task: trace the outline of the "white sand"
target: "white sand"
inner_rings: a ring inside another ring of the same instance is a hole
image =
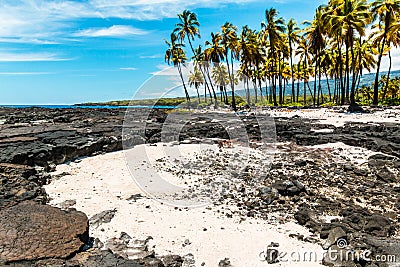
[[[310,146],[305,146],[313,149],[330,149],[332,154],[337,158],[338,162],[350,162],[356,165],[362,165],[367,163],[370,156],[377,154],[385,154],[383,153],[375,152],[371,150],[366,149],[366,148],[350,146],[345,144],[341,142],[334,143],[330,143],[318,145]]]
[[[300,234],[306,236],[311,236],[310,232],[293,221],[279,225],[279,214],[271,214],[270,217],[277,220],[247,219],[243,221],[235,212],[230,219],[225,214],[232,214],[229,210],[236,210],[235,206],[211,206],[188,209],[178,209],[147,197],[136,200],[126,200],[133,195],[138,194],[146,195],[134,181],[133,175],[142,187],[153,184],[154,173],[160,175],[174,185],[183,186],[183,181],[171,173],[159,170],[155,172],[154,167],[158,159],[167,156],[159,149],[162,144],[155,146],[138,146],[128,152],[131,164],[129,170],[126,164],[124,151],[82,159],[81,161],[57,166],[56,175],[65,172],[70,174],[53,181],[44,188],[52,199],[50,204],[57,205],[66,200],[76,200],[75,208],[84,212],[90,217],[103,211],[116,209],[117,213],[110,223],[103,224],[98,227],[90,226],[91,236],[99,238],[104,243],[111,238],[120,236],[122,231],[137,239],[144,239],[148,236],[154,237],[150,244],[150,249],[154,249],[157,255],[178,254],[182,256],[192,253],[196,261],[195,266],[217,266],[219,261],[228,257],[234,266],[266,266],[267,262],[261,262],[259,255],[269,243],[276,242],[280,244],[279,251],[289,253],[286,257],[287,262],[278,263],[273,266],[320,266],[323,250],[319,245],[300,241],[295,238],[291,238],[288,234]],[[335,109],[296,110],[280,109],[264,111],[274,117],[289,117],[298,116],[302,118],[315,119],[317,123],[334,125],[339,128],[347,122],[375,123],[382,122],[400,123],[400,109],[377,110],[372,113],[361,114],[339,113]],[[340,158],[362,165],[373,152],[362,148],[354,148],[341,143],[335,143],[309,147],[316,149],[331,149]],[[188,158],[197,156],[193,152],[199,149],[198,145],[187,144],[177,146],[178,151]],[[305,254],[304,252],[317,254],[317,262],[295,262],[289,255]],[[192,175],[192,180],[188,180],[188,184],[196,182],[196,175]],[[315,132],[331,132],[331,129],[320,129]],[[209,149],[211,145],[202,145],[201,149]],[[145,162],[149,154],[153,158]],[[189,245],[182,246],[189,239]]]
[[[322,259],[323,249],[317,244],[303,242],[289,236],[289,234],[301,234],[305,236],[311,236],[310,232],[293,221],[279,225],[259,219],[247,219],[243,221],[234,214],[232,219],[220,213],[223,211],[229,214],[229,209],[235,208],[227,206],[214,206],[180,210],[145,197],[136,201],[127,199],[132,195],[140,193],[144,195],[133,180],[125,163],[124,152],[121,151],[83,159],[79,162],[59,165],[56,173],[66,172],[70,174],[52,182],[44,188],[52,199],[50,204],[56,205],[66,200],[76,200],[75,208],[86,213],[89,217],[106,210],[117,209],[117,213],[110,223],[103,224],[97,228],[90,226],[90,234],[104,242],[113,237],[118,237],[122,231],[137,239],[144,239],[148,236],[154,237],[151,242],[157,255],[178,254],[182,256],[190,253],[194,255],[196,262],[195,266],[200,266],[204,262],[206,266],[218,266],[219,261],[225,258],[229,258],[233,266],[266,266],[267,262],[262,262],[259,256],[266,246],[272,242],[280,243],[279,252],[288,252],[287,261],[276,264],[273,266],[319,266]],[[295,256],[299,253],[304,254],[304,252],[318,254],[318,262],[295,262],[289,255]],[[147,175],[144,167],[137,173],[141,175]],[[141,153],[143,148],[139,146],[133,149]],[[163,157],[155,154],[160,150],[153,149],[153,156]],[[186,239],[190,241],[190,245],[182,246]],[[190,150],[192,145],[185,145],[185,150]]]
[[[296,116],[303,118],[310,119],[315,119],[317,123],[324,124],[330,124],[339,127],[343,126],[347,122],[374,123],[380,123],[384,122],[393,123],[400,123],[400,109],[398,108],[379,110],[374,111],[371,113],[352,113],[344,112],[347,107],[338,107],[334,109],[327,108],[292,110],[283,108],[265,111],[263,112],[275,117],[285,117],[290,118]],[[342,109],[342,112],[338,112],[338,109]]]

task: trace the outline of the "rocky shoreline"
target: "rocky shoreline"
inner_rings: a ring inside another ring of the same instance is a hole
[[[371,250],[372,254],[396,255],[400,262],[400,243],[398,234],[400,203],[400,123],[375,121],[367,122],[348,122],[342,128],[316,119],[277,115],[275,121],[278,152],[269,172],[263,177],[264,183],[255,188],[245,182],[247,177],[238,177],[244,181],[240,187],[230,187],[222,200],[237,205],[239,216],[266,218],[272,211],[288,214],[318,235],[318,239],[310,242],[320,242],[325,249],[345,250],[335,244],[339,238],[346,240],[354,251]],[[122,131],[125,112],[121,109],[54,109],[29,108],[25,109],[0,109],[0,176],[2,185],[0,195],[0,246],[0,263],[19,266],[182,266],[184,259],[180,256],[172,255],[161,258],[149,252],[143,259],[130,260],[117,255],[119,250],[104,251],[94,248],[88,229],[89,220],[83,213],[70,209],[65,211],[46,205],[48,198],[43,186],[55,178],[48,173],[55,169],[56,165],[87,156],[122,150]],[[221,113],[198,113],[193,116],[191,123],[183,127],[180,137],[181,141],[199,138],[213,138],[226,139],[230,136],[215,118],[221,118]],[[161,140],[160,133],[168,110],[154,110],[147,121],[145,135],[147,143],[155,143]],[[251,140],[261,140],[257,118],[249,113],[240,115]],[[359,261],[345,262],[333,262],[325,258],[323,263],[328,266],[397,266],[392,263]],[[353,158],[343,156],[343,150],[364,149],[375,153],[366,154],[361,151],[350,153]],[[338,149],[323,145],[341,142]],[[395,109],[387,116],[398,117],[400,113]],[[125,241],[122,235],[118,243],[122,247]],[[180,124],[178,115],[175,123]],[[248,176],[253,170],[246,170]],[[54,223],[41,226],[50,221]],[[339,114],[345,111],[335,110]]]

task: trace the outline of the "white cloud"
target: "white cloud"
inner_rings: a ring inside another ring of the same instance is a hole
[[[161,58],[164,56],[161,54],[157,54],[153,55],[145,55],[139,57],[142,59],[154,59]]]
[[[62,58],[58,56],[60,55],[48,53],[1,53],[0,51],[0,62],[22,62],[43,61],[61,61],[74,60],[71,58]]]
[[[132,71],[139,70],[137,68],[131,67],[126,67],[124,68],[120,68],[120,70]]]
[[[175,76],[179,75],[178,69],[173,67],[166,64],[158,64],[156,67],[158,70],[154,72],[149,73],[153,75],[164,76]]]
[[[148,32],[140,29],[129,26],[123,25],[115,25],[108,28],[97,28],[87,29],[73,34],[74,36],[87,37],[119,37],[135,35],[143,35],[148,34]]]
[[[55,73],[45,72],[0,72],[0,75],[8,76],[12,76],[29,75],[44,75],[53,74]]]
[[[218,1],[210,0],[195,0],[191,1],[183,0],[156,0],[152,1],[144,0],[88,0],[84,1],[64,0],[53,1],[43,0],[1,0],[0,16],[1,20],[0,29],[0,42],[19,42],[43,44],[57,43],[61,38],[63,40],[76,34],[77,21],[81,19],[98,18],[107,19],[111,18],[145,20],[158,20],[175,17],[177,13],[187,8],[191,9],[201,7],[216,7],[231,3],[242,4],[248,2],[255,2],[261,0],[222,0]],[[127,26],[118,25],[103,29],[90,29],[81,31],[79,36],[123,36],[139,34],[144,34],[145,32],[132,26]]]

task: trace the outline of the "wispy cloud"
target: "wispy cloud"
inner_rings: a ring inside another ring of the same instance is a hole
[[[0,30],[0,42],[22,42],[36,44],[49,44],[56,43],[61,39],[65,40],[66,37],[79,36],[97,37],[108,36],[127,36],[132,35],[145,34],[146,32],[131,25],[116,25],[109,28],[99,29],[89,29],[77,32],[76,28],[79,20],[96,18],[107,19],[111,18],[126,19],[131,23],[135,20],[158,20],[175,17],[178,12],[187,8],[191,9],[201,7],[216,7],[228,4],[241,4],[251,2],[256,2],[261,0],[222,0],[218,1],[210,0],[195,0],[191,1],[183,0],[156,0],[152,1],[144,0],[89,0],[83,1],[61,0],[57,1],[39,0],[1,0],[0,18],[2,19]]]
[[[62,58],[58,56],[60,55],[48,53],[1,53],[0,51],[0,62],[23,62],[44,61],[62,61],[73,60],[73,58]]]
[[[156,67],[158,70],[154,72],[152,72],[149,74],[160,76],[177,76],[178,78],[179,73],[177,69],[177,68],[172,67],[166,64],[158,64]]]
[[[131,71],[139,70],[137,68],[131,67],[126,67],[124,68],[120,68],[120,70]]]
[[[143,55],[139,57],[142,59],[154,59],[161,58],[164,56],[161,54],[157,54],[153,55]]]
[[[74,36],[87,37],[120,37],[134,35],[143,35],[148,34],[148,32],[144,30],[132,27],[133,26],[119,25],[115,25],[108,28],[97,28],[87,29],[73,34]]]
[[[0,36],[0,43],[25,43],[34,44],[38,44],[42,45],[43,44],[47,45],[52,44],[60,44],[60,42],[53,41],[49,40],[33,38],[27,38],[23,37],[19,38],[15,37],[5,37],[1,38]]]
[[[0,72],[0,75],[7,76],[13,76],[30,75],[44,75],[53,74],[55,73],[47,72]]]

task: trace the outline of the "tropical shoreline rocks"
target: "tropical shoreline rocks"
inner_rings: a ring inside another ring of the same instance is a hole
[[[268,211],[279,208],[291,213],[300,224],[306,226],[326,240],[327,248],[334,246],[340,236],[344,236],[354,249],[370,248],[374,254],[400,252],[397,232],[400,219],[398,215],[400,210],[399,185],[400,132],[398,123],[362,122],[349,122],[342,127],[317,123],[317,119],[293,117],[274,118],[277,141],[290,144],[289,153],[281,153],[271,166],[271,171],[265,179],[264,189],[249,195],[244,192],[237,203],[244,216],[261,216]],[[112,253],[103,251],[81,252],[84,244],[91,246],[87,234],[82,228],[87,228],[87,219],[75,211],[61,211],[44,204],[49,200],[42,186],[51,179],[48,173],[55,165],[79,158],[123,149],[122,134],[124,110],[93,109],[88,112],[82,109],[53,110],[36,108],[24,109],[0,109],[0,121],[5,121],[0,126],[0,176],[1,180],[0,209],[6,219],[15,217],[15,223],[25,220],[11,214],[20,210],[22,216],[40,217],[53,216],[61,222],[68,212],[78,217],[76,224],[80,236],[86,237],[66,250],[68,255],[53,253],[36,256],[22,254],[19,258],[0,255],[4,262],[18,261],[28,266],[32,260],[37,264],[46,264],[52,261],[69,265],[88,266],[108,261],[113,264],[147,264],[151,266],[170,266],[150,253],[142,263],[134,263],[127,259],[119,259]],[[193,123],[181,129],[180,141],[206,137],[226,139],[230,136],[216,119],[224,116],[220,113],[204,116],[200,113],[193,117]],[[363,148],[379,153],[369,156],[365,164],[358,165],[351,161],[340,162],[330,154],[330,150],[303,150],[307,146],[314,146],[338,142],[349,146]],[[151,115],[153,119],[146,123],[146,142],[157,142],[161,140],[160,132],[167,113],[162,110],[156,110]],[[260,140],[257,118],[249,114],[242,114],[250,139]],[[325,214],[338,217],[327,221],[316,215]],[[3,221],[0,226],[5,228],[0,233],[7,233],[10,226]],[[9,249],[6,255],[14,255],[11,250],[24,248],[16,246]],[[258,205],[256,199],[264,199],[264,204]],[[22,232],[30,235],[29,229],[21,228]],[[293,174],[303,172],[302,178]],[[337,194],[343,195],[344,199],[337,199]],[[329,191],[320,191],[328,186]],[[375,266],[386,266],[381,262]],[[330,266],[335,263],[324,261]],[[182,262],[176,255],[176,262]],[[78,254],[70,260],[74,252]],[[46,231],[58,228],[50,227]],[[43,223],[38,219],[37,224]],[[179,115],[176,120],[179,124]]]

